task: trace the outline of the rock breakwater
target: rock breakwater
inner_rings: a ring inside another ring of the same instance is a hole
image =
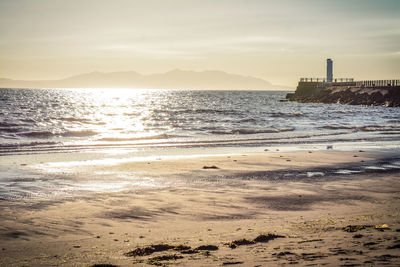
[[[300,82],[295,92],[296,93],[287,94],[286,98],[292,101],[303,102],[326,103],[333,103],[355,105],[368,105],[377,106],[400,107],[400,86],[370,86],[334,85],[324,85],[320,83]]]

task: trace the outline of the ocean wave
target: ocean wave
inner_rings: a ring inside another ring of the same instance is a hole
[[[88,121],[86,122],[85,123],[85,124],[96,125],[106,125],[106,123],[102,121]]]
[[[20,132],[24,130],[24,128],[20,127],[1,127],[0,125],[0,133],[15,133]]]
[[[259,121],[255,118],[251,118],[253,117],[249,118],[236,119],[232,118],[205,118],[201,120],[205,123],[239,123],[254,122]]]
[[[161,134],[159,135],[148,136],[136,137],[106,137],[98,139],[96,140],[99,141],[115,142],[132,141],[148,140],[161,139],[167,139],[176,137],[180,137],[178,136],[173,136],[165,134]]]
[[[326,125],[319,128],[334,130],[342,130],[344,129],[358,131],[370,132],[381,131],[399,131],[400,129],[400,125],[367,125],[363,126],[357,125]]]
[[[90,136],[97,135],[98,133],[98,132],[91,130],[83,130],[79,131],[69,131],[65,133],[62,134],[62,136],[69,137],[79,137]]]
[[[281,117],[285,118],[290,117],[300,117],[305,115],[302,113],[289,113],[277,112],[273,112],[268,114],[272,117],[278,118]]]
[[[258,121],[254,118],[243,118],[245,119],[240,119],[234,122],[240,123],[245,122],[253,122]]]
[[[334,112],[338,113],[345,114],[351,113],[354,113],[354,111],[350,110],[338,110]]]
[[[400,125],[370,125],[359,128],[362,131],[368,131],[366,132],[372,131],[370,132],[377,131],[399,131],[400,129]]]
[[[239,110],[233,109],[186,109],[170,110],[158,109],[154,109],[153,112],[154,114],[163,113],[167,113],[171,115],[193,114],[211,114],[230,115],[238,115],[243,113]]]
[[[10,148],[10,149],[14,148],[23,147],[36,147],[41,146],[58,145],[62,143],[60,142],[25,142],[23,143],[8,143],[0,144],[0,148],[4,149],[6,148]]]
[[[58,118],[54,117],[50,119],[65,121],[72,122],[79,122],[86,123],[91,121],[90,119],[84,118],[67,117],[62,117]]]
[[[22,119],[19,121],[31,124],[37,122],[35,120],[31,119]]]
[[[226,134],[252,134],[271,133],[277,133],[290,131],[294,131],[296,129],[293,127],[288,127],[286,128],[274,128],[254,129],[237,129],[225,131],[223,130],[215,130],[210,132],[213,134],[221,134],[219,135]]]
[[[20,136],[26,137],[43,138],[48,138],[56,135],[55,133],[48,131],[32,131],[28,132],[25,132],[17,134]]]
[[[323,129],[338,130],[349,129],[347,130],[357,129],[360,127],[358,126],[354,126],[338,125],[326,125],[321,127],[319,127]]]
[[[57,136],[68,137],[81,137],[92,136],[98,134],[97,132],[90,130],[73,131],[71,130],[72,131],[62,132],[40,131],[32,131],[20,133],[18,133],[18,135],[23,137],[40,138],[48,138]]]
[[[141,114],[139,113],[134,112],[128,113],[130,112],[126,112],[122,114],[125,116],[138,116]]]
[[[2,92],[8,102],[0,106],[0,144],[27,143],[14,150],[23,151],[56,151],[120,147],[189,146],[233,146],[238,145],[249,146],[298,142],[302,143],[313,142],[333,142],[339,140],[385,140],[399,140],[400,124],[400,110],[393,108],[333,106],[319,104],[279,103],[286,93],[280,92],[264,92],[170,91],[145,91],[145,101],[135,95],[126,95],[126,91],[120,93],[110,89],[104,96],[96,90],[74,90],[72,95],[69,90],[17,90],[11,89]],[[60,145],[41,143],[28,145],[31,141],[46,142],[61,142]],[[116,96],[122,101],[109,102]],[[13,149],[5,148],[6,153],[11,153]]]
[[[5,122],[0,122],[0,127],[16,127],[20,126],[20,124]]]

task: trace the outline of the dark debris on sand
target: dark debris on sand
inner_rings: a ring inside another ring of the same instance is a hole
[[[166,244],[159,244],[157,245],[151,245],[147,247],[140,248],[136,248],[136,249],[126,253],[124,255],[129,257],[144,256],[150,255],[156,252],[166,251],[172,249],[176,247]]]
[[[179,255],[174,254],[172,255],[165,255],[153,257],[148,259],[147,263],[150,265],[160,266],[164,266],[167,264],[163,261],[168,261],[172,260],[175,261],[184,257]]]
[[[146,247],[138,248],[124,254],[124,255],[128,257],[147,256],[152,254],[156,252],[161,252],[165,251],[172,250],[178,251],[183,254],[194,254],[199,252],[200,251],[209,251],[218,250],[218,246],[212,245],[203,245],[193,249],[189,246],[185,245],[175,245],[177,246],[166,244],[159,244],[157,245],[151,245]]]
[[[214,165],[210,166],[203,166],[203,169],[220,169],[216,166]]]
[[[222,265],[233,265],[241,264],[245,263],[241,261],[236,261],[234,262],[223,262]]]
[[[174,249],[174,250],[179,251],[184,251],[191,250],[191,247],[186,245],[177,245],[179,246],[175,246]]]
[[[368,227],[372,227],[369,225],[349,225],[342,228],[342,230],[346,232],[356,232],[367,228]]]
[[[391,246],[388,246],[387,249],[400,249],[400,243],[396,244],[395,244]]]
[[[198,247],[194,250],[207,250],[209,251],[218,250],[218,246],[212,245],[203,245]]]
[[[119,267],[117,265],[109,264],[95,264],[93,265],[89,266],[91,267]]]
[[[278,258],[286,258],[286,259],[291,261],[294,260],[299,261],[297,260],[313,261],[317,259],[325,258],[329,256],[329,254],[317,252],[315,253],[303,253],[299,254],[288,251],[282,251],[284,252],[274,253],[272,255],[277,257]]]
[[[272,234],[270,233],[266,235],[262,234],[258,236],[253,240],[242,239],[236,240],[226,244],[227,245],[231,248],[233,249],[239,246],[245,245],[249,245],[257,243],[264,243],[268,242],[277,238],[284,238],[284,236],[280,235]]]
[[[349,225],[342,228],[343,231],[348,232],[355,232],[368,228],[372,228],[379,231],[383,232],[385,230],[390,230],[389,226],[387,224],[384,224],[380,225]]]

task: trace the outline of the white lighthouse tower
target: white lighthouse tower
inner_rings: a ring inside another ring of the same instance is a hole
[[[327,74],[326,78],[327,82],[333,82],[333,63],[332,59],[328,58],[330,59],[327,59]]]

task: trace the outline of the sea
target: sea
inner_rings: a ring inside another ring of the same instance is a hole
[[[0,155],[28,153],[36,153],[138,148],[147,149],[164,147],[175,148],[242,147],[313,144],[356,143],[384,146],[398,145],[400,140],[400,109],[380,106],[357,106],[333,104],[285,102],[286,91],[211,91],[116,89],[0,89]]]
[[[400,151],[400,108],[393,107],[289,102],[284,99],[288,91],[210,91],[146,89],[78,89],[0,89],[0,200],[12,201],[16,200],[49,199],[73,196],[85,196],[89,193],[107,192],[148,187],[171,186],[171,181],[153,177],[146,177],[128,172],[89,172],[89,165],[100,165],[144,159],[158,160],[165,157],[209,155],[238,153],[311,149],[362,149]],[[335,172],[342,175],[370,171],[400,169],[400,152],[397,158],[385,165],[362,166],[362,169],[310,170],[303,173],[273,173],[273,178],[322,176]],[[54,162],[38,162],[34,164],[24,161],[25,157],[41,157],[50,154]],[[87,160],[79,156],[90,154],[103,154],[95,160]]]

